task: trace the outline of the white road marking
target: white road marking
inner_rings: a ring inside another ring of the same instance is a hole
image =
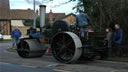
[[[10,63],[0,62],[0,64],[12,64]]]
[[[62,70],[58,69],[53,69],[53,71],[60,72],[72,72],[70,71]]]
[[[36,68],[40,68],[40,66],[32,66],[26,65],[22,65],[20,66],[27,67]]]

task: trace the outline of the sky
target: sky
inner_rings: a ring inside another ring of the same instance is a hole
[[[69,0],[59,0],[49,1],[49,2],[46,0],[36,0],[36,9],[39,9],[39,5],[42,4],[48,6],[46,8],[46,12],[49,13],[51,8],[54,14],[55,13],[67,13],[65,14],[74,13],[75,15],[76,11],[75,8],[73,11],[72,8],[78,3],[76,2],[71,2],[66,4],[62,4],[64,3],[68,1]],[[29,9],[27,8],[33,9],[33,0],[10,0],[10,8],[13,9]]]

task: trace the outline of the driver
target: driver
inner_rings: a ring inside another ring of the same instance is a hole
[[[84,37],[84,33],[87,29],[89,20],[89,18],[87,14],[88,13],[84,13],[81,9],[79,13],[76,17],[77,26],[80,28],[80,33],[82,37]]]

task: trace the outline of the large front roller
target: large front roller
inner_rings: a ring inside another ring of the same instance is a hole
[[[82,44],[78,36],[75,34],[71,32],[62,32],[64,33],[59,33],[57,34],[53,37],[51,45],[52,53],[55,58],[56,59],[61,62],[64,63],[73,63],[79,59],[81,55],[82,51]]]
[[[44,56],[44,54],[46,50],[45,46],[40,42],[38,40],[34,39],[32,40],[21,40],[19,44],[18,45],[17,51],[19,55],[20,56],[24,58],[28,58],[37,57],[41,57],[43,54]]]

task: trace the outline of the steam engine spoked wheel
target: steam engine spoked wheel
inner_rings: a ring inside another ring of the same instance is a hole
[[[53,37],[51,45],[52,53],[56,60],[57,59],[59,61],[63,63],[73,63],[78,60],[81,55],[82,51],[82,44],[78,36],[75,34],[71,32],[66,32],[62,33],[59,33],[57,34]]]

